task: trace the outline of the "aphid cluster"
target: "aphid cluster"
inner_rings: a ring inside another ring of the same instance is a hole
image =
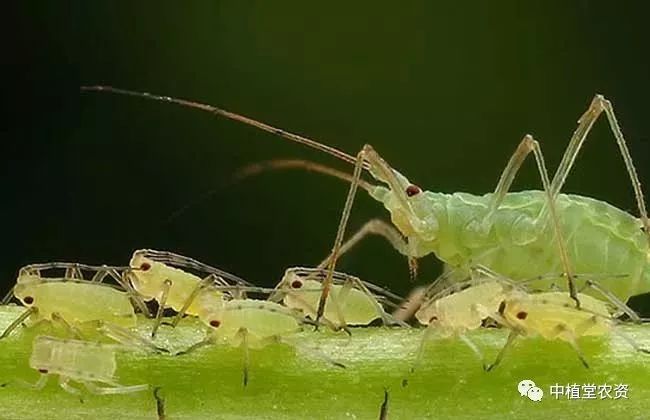
[[[175,253],[138,249],[127,267],[93,266],[57,263],[29,265],[21,270],[13,293],[27,309],[3,334],[3,338],[28,318],[33,323],[48,321],[62,326],[73,339],[36,337],[31,366],[45,374],[58,373],[62,387],[69,390],[69,379],[83,383],[92,392],[110,393],[139,391],[143,386],[121,386],[112,379],[115,368],[112,346],[165,353],[169,351],[156,345],[155,337],[162,322],[175,326],[186,317],[197,317],[206,327],[205,339],[171,357],[176,357],[205,345],[222,344],[242,347],[244,354],[244,385],[248,380],[248,350],[278,341],[301,345],[287,339],[306,324],[354,334],[352,329],[380,320],[385,326],[406,327],[412,314],[425,329],[413,368],[422,358],[424,346],[431,335],[459,338],[471,348],[488,372],[500,363],[506,350],[517,337],[535,335],[567,342],[588,366],[577,342],[581,336],[613,333],[622,313],[636,323],[642,320],[625,304],[631,296],[650,291],[650,227],[640,182],[610,102],[598,94],[584,113],[554,176],[549,176],[539,142],[525,135],[503,172],[493,193],[480,196],[462,193],[446,194],[424,191],[392,167],[369,145],[364,145],[355,157],[321,143],[216,107],[180,99],[95,85],[81,90],[110,92],[178,104],[228,118],[322,151],[354,165],[352,175],[308,161],[275,161],[246,169],[239,175],[251,175],[266,169],[297,167],[332,175],[351,183],[330,255],[315,268],[290,267],[274,289],[259,288],[234,275]],[[594,199],[560,192],[592,125],[603,112],[607,116],[631,180],[641,218]],[[369,234],[381,235],[408,259],[411,276],[417,275],[417,259],[433,254],[446,264],[447,270],[426,289],[417,289],[407,301],[375,285],[335,270],[338,258]],[[392,224],[372,219],[345,242],[348,219],[359,186],[389,211]],[[492,364],[486,362],[481,351],[464,333],[494,325],[511,331],[505,345]],[[508,192],[520,167],[532,152],[544,191]],[[132,331],[138,319],[136,312],[154,319],[148,338]],[[120,344],[94,344],[84,338],[89,327]],[[84,356],[94,346],[99,346],[97,366],[89,366]],[[47,270],[64,270],[63,277],[44,277]],[[361,179],[365,169],[378,184]],[[165,321],[165,310],[173,310],[177,315]],[[158,309],[150,311],[147,302],[155,301]],[[101,382],[111,387],[98,388],[93,382]],[[62,357],[63,353],[79,354],[73,358]],[[343,363],[323,357],[336,366]],[[104,279],[112,279],[114,285],[104,284]],[[637,350],[647,352],[628,339]]]
[[[315,309],[326,272],[322,269],[296,267],[288,269],[275,289],[257,287],[239,277],[182,255],[149,249],[135,251],[128,266],[96,266],[74,263],[32,264],[21,269],[15,286],[5,298],[5,304],[15,297],[27,308],[2,334],[3,339],[27,320],[30,327],[43,322],[49,322],[63,329],[63,337],[36,336],[30,366],[42,374],[41,379],[31,387],[41,388],[50,374],[59,374],[59,384],[68,391],[77,392],[68,382],[72,380],[83,384],[92,393],[123,393],[144,390],[146,386],[121,386],[115,380],[115,350],[141,350],[179,356],[206,345],[218,344],[242,347],[244,354],[243,383],[248,383],[248,348],[260,348],[270,343],[282,342],[296,346],[300,344],[288,339],[307,324],[328,327],[335,331],[348,330],[348,325],[368,325],[378,318],[388,324],[402,324],[386,313],[380,301],[399,305],[399,297],[350,275],[336,272],[333,290],[325,316],[315,322]],[[155,338],[162,322],[174,327],[185,317],[197,317],[206,327],[205,339],[176,353],[156,345]],[[137,324],[144,317],[154,318],[147,337],[137,333]],[[89,340],[98,335],[111,339],[110,343]],[[168,308],[176,312],[172,319],[163,316]],[[345,366],[323,355],[321,357],[336,366]],[[156,310],[150,311],[148,302],[155,302]],[[110,386],[98,387],[96,381]],[[370,289],[385,296],[374,295]],[[47,275],[58,270],[58,275]]]

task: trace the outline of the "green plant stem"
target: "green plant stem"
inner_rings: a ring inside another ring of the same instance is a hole
[[[35,382],[39,374],[28,365],[32,339],[39,334],[61,335],[62,331],[46,324],[32,328],[20,328],[0,343],[0,384],[0,419],[157,419],[153,387],[160,387],[168,419],[378,419],[386,388],[389,392],[388,419],[486,418],[491,419],[518,418],[532,419],[647,418],[650,407],[650,356],[636,351],[619,336],[580,339],[580,344],[592,368],[585,370],[572,349],[564,342],[549,342],[539,338],[521,338],[507,353],[501,366],[488,373],[482,370],[480,361],[460,340],[435,338],[428,342],[423,360],[415,373],[409,373],[422,335],[422,329],[365,328],[353,330],[353,337],[322,331],[305,331],[291,338],[299,344],[297,349],[281,343],[250,351],[251,367],[248,387],[242,385],[242,350],[226,346],[209,346],[183,356],[152,355],[141,352],[119,352],[117,374],[122,385],[151,384],[151,391],[124,395],[100,396],[84,392],[81,397],[64,392],[53,377],[43,390],[32,390],[15,381]],[[628,384],[628,399],[569,400],[565,395],[557,399],[549,394],[549,386],[556,384]],[[176,329],[162,326],[157,343],[179,349],[201,340],[205,330],[200,323],[185,319]],[[489,329],[468,334],[491,361],[505,341],[507,331]],[[524,379],[532,379],[546,394],[540,403],[518,395],[517,383]],[[626,326],[619,329],[643,346],[650,347],[650,326]],[[4,329],[24,308],[0,306],[0,328]],[[337,368],[323,359],[322,354],[345,364],[345,369]],[[139,330],[144,335],[152,324],[142,318]],[[408,386],[401,386],[407,376]]]

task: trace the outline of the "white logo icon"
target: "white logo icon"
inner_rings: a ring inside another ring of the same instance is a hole
[[[528,390],[527,395],[530,400],[537,402],[541,401],[542,398],[544,393],[542,389],[538,387],[534,386]]]
[[[521,396],[526,396],[529,389],[534,387],[537,385],[531,380],[527,380],[527,379],[519,382],[518,386],[518,390]]]
[[[531,400],[537,402],[541,401],[544,394],[543,390],[541,388],[537,387],[535,383],[531,380],[526,379],[519,382],[518,386],[517,388],[521,396],[527,396]]]

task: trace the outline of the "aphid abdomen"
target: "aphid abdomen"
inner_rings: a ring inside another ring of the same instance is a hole
[[[66,376],[76,380],[99,381],[108,382],[112,381],[117,367],[113,348],[109,346],[98,343],[75,340],[66,340],[45,336],[37,336],[34,341],[32,354],[30,358],[30,367],[39,370]]]
[[[52,313],[57,313],[69,322],[74,322],[78,323],[101,320],[125,327],[133,327],[136,323],[136,318],[133,307],[126,293],[118,291],[111,287],[96,284],[73,282],[46,282],[34,286],[34,305],[39,308],[39,316],[52,320]]]
[[[347,296],[343,302],[339,299],[339,294],[343,286],[334,286],[332,292],[332,299],[329,299],[326,305],[336,301],[340,304],[341,309],[345,317],[345,322],[349,325],[367,325],[376,319],[381,318],[382,314],[378,313],[376,305],[371,301],[372,297],[367,295],[362,291],[355,288],[350,289]],[[326,317],[331,320],[337,319],[335,313],[331,313],[331,317],[327,314],[327,305],[326,307]]]
[[[296,316],[282,306],[273,302],[251,299],[242,300],[236,299],[227,302],[221,315],[221,326],[215,330],[217,334],[231,341],[234,345],[238,345],[237,336],[240,329],[244,328],[250,335],[259,339],[275,336],[281,336],[295,332],[300,329],[300,323]]]
[[[429,194],[434,200],[439,224],[439,233],[436,241],[417,245],[421,248],[430,248],[443,261],[453,266],[460,267],[470,264],[481,264],[516,281],[531,279],[541,274],[562,273],[563,269],[555,235],[550,223],[538,223],[538,217],[544,205],[544,191],[526,191],[507,194],[502,204],[490,220],[486,221],[491,195],[477,196],[459,193],[451,195]],[[648,246],[638,219],[604,202],[580,196],[561,194],[557,200],[557,208],[571,264],[575,273],[591,274],[597,273],[601,284],[624,301],[633,295],[650,291],[650,275],[648,267]],[[543,282],[529,283],[531,288],[548,288],[552,282],[563,288],[567,282],[560,279],[548,279]],[[603,278],[601,274],[612,274],[611,278]],[[444,209],[440,202],[445,202]],[[628,276],[621,278],[622,273]]]

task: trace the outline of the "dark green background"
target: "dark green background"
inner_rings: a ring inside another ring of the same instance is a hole
[[[298,171],[273,172],[230,186],[224,186],[234,171],[247,164],[273,158],[305,158],[349,170],[349,165],[242,125],[171,105],[102,94],[79,94],[81,84],[103,84],[199,100],[220,106],[320,140],[353,154],[368,141],[395,167],[427,190],[484,193],[492,190],[504,165],[522,136],[529,131],[541,141],[550,169],[555,168],[579,117],[597,91],[612,99],[642,180],[650,186],[648,102],[650,87],[648,11],[638,2],[485,2],[353,2],[199,1],[178,3],[166,2],[23,2],[14,21],[17,25],[10,37],[15,50],[6,53],[5,100],[11,107],[4,115],[2,182],[2,258],[0,265],[3,289],[9,289],[21,264],[54,260],[125,264],[134,248],[151,247],[179,252],[231,271],[261,285],[274,285],[287,266],[315,264],[326,255],[332,243],[347,188],[339,181]],[[603,120],[599,122],[568,181],[566,191],[597,197],[636,214],[631,188],[613,138]],[[405,261],[379,239],[371,239],[339,267],[402,293],[410,288]],[[382,207],[363,194],[355,206],[350,225],[351,231],[371,217],[387,217]],[[540,188],[532,160],[515,183],[516,190]],[[169,221],[171,214],[213,188],[215,194]],[[437,269],[431,257],[423,266],[422,282],[432,279]]]

